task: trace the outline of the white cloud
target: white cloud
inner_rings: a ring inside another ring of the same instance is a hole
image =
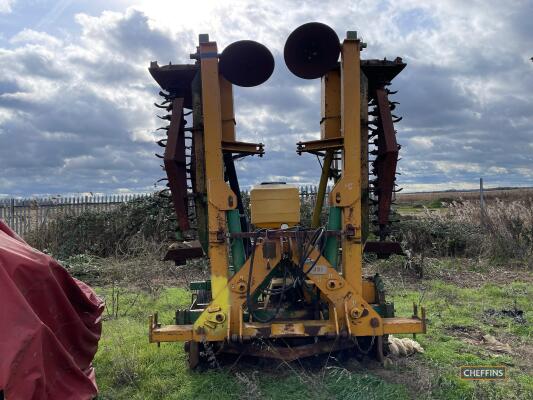
[[[529,167],[531,168],[516,168],[515,171],[519,174],[526,178],[531,179],[533,179],[533,168]]]
[[[12,11],[12,7],[15,2],[15,0],[0,0],[0,13],[11,13]]]
[[[9,41],[13,44],[29,44],[42,45],[46,47],[56,47],[61,45],[62,41],[58,38],[44,32],[36,31],[32,29],[28,29],[27,28],[14,35]]]
[[[415,149],[419,149],[424,150],[430,149],[433,147],[433,143],[432,139],[428,137],[423,137],[418,136],[414,137],[409,138],[409,144],[415,147]]]
[[[494,174],[506,174],[509,172],[506,168],[502,167],[491,166],[488,170],[489,173]]]

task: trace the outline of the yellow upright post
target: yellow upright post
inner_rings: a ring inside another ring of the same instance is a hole
[[[342,176],[335,186],[330,196],[330,205],[342,208],[342,227],[345,232],[350,232],[354,235],[345,235],[342,241],[342,270],[344,278],[356,289],[358,293],[362,295],[362,261],[361,210],[361,141],[360,118],[360,43],[355,36],[355,32],[350,32],[342,44],[341,61],[341,131],[344,138],[342,154]]]
[[[334,69],[325,74],[322,78],[321,83],[321,139],[329,139],[341,136],[340,132],[341,128],[340,107],[340,70]],[[332,162],[334,158],[334,150],[328,148],[325,155],[315,205],[313,212],[311,226],[313,228],[318,228],[320,224],[320,218],[321,214]]]
[[[228,256],[225,238],[226,226],[226,216],[224,211],[234,209],[237,204],[236,196],[223,180],[222,139],[222,120],[220,84],[218,68],[218,56],[216,42],[201,41],[199,48],[201,64],[203,115],[204,129],[205,163],[208,209],[208,228],[209,254],[211,269],[211,285],[213,298],[217,297],[222,290],[227,287],[228,277]],[[227,299],[229,300],[229,291]]]
[[[222,141],[234,142],[236,140],[235,127],[234,102],[233,99],[233,88],[232,84],[228,81],[221,75],[219,77],[219,81],[221,96],[221,107],[222,129]]]
[[[335,69],[328,72],[322,77],[321,86],[321,139],[327,139],[339,137],[341,128],[341,92],[340,69]]]

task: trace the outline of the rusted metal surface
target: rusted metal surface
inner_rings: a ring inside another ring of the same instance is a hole
[[[389,221],[396,171],[398,156],[398,147],[387,95],[385,88],[380,88],[375,91],[377,109],[379,114],[378,131],[378,135],[377,139],[378,143],[377,157],[374,164],[375,168],[377,181],[375,187],[375,192],[378,197],[378,212],[377,217],[380,230],[380,239],[384,239],[384,231]]]
[[[396,139],[396,134],[393,123],[401,121],[390,112],[395,108],[397,103],[389,101],[388,96],[390,92],[387,88],[391,81],[395,77],[405,68],[406,64],[399,57],[394,60],[361,60],[361,68],[368,80],[368,95],[372,109],[370,113],[374,118],[369,121],[369,138],[375,149],[369,153],[376,157],[372,162],[372,173],[374,179],[368,182],[372,185],[370,189],[373,194],[374,212],[375,218],[374,223],[379,229],[375,232],[382,242],[390,235],[391,214],[393,197],[395,190],[396,173],[398,158],[399,146]]]
[[[183,106],[186,108],[192,108],[192,102],[191,83],[198,71],[198,67],[194,64],[188,65],[171,65],[159,66],[156,60],[150,64],[149,71],[152,76],[162,89],[170,93],[175,97],[181,97],[185,100]]]
[[[192,117],[193,123],[191,160],[192,182],[192,191],[194,194],[196,225],[197,234],[204,251],[207,252],[208,246],[207,219],[206,187],[205,164],[203,125],[203,119],[201,81],[201,75],[199,72],[193,80],[191,85],[192,95]]]
[[[187,186],[185,143],[183,108],[183,98],[178,98],[173,100],[172,105],[172,112],[170,124],[167,135],[167,139],[164,156],[164,165],[173,202],[173,206],[176,214],[179,229],[184,233],[189,230]]]
[[[336,137],[334,138],[330,138],[301,142],[297,142],[297,153],[300,154],[304,152],[313,153],[320,152],[326,150],[337,150],[343,147],[344,137]]]
[[[381,60],[373,59],[361,60],[361,69],[368,79],[369,87],[369,92],[374,92],[376,88],[384,83],[390,83],[406,66],[406,62],[405,64],[399,56],[393,60],[389,60],[385,59]]]
[[[184,265],[187,259],[197,258],[202,257],[204,253],[201,246],[199,241],[192,241],[190,242],[177,242],[172,244],[167,251],[163,259],[165,261],[174,261],[176,265]]]
[[[152,62],[149,69],[151,74],[164,91],[159,92],[163,99],[162,103],[155,106],[170,113],[159,118],[169,121],[168,125],[159,129],[166,131],[166,138],[159,140],[158,144],[164,148],[164,154],[158,157],[163,158],[163,165],[166,175],[167,189],[162,191],[161,195],[170,199],[170,205],[174,210],[177,226],[177,232],[172,232],[172,236],[176,235],[179,241],[171,244],[163,260],[173,260],[178,265],[184,264],[186,259],[204,256],[204,252],[198,241],[187,242],[182,240],[198,238],[203,239],[206,247],[205,229],[206,212],[202,213],[205,208],[201,192],[205,195],[203,152],[202,116],[201,101],[196,100],[196,107],[193,103],[194,96],[198,97],[199,88],[193,82],[199,83],[199,69],[197,65],[168,65],[161,67],[156,62]],[[193,128],[185,128],[184,108],[193,109]],[[186,131],[192,131],[192,135],[186,136]],[[203,189],[198,191],[200,185]]]
[[[264,153],[264,145],[261,143],[253,143],[234,141],[222,141],[222,150],[225,152],[230,152],[239,154],[244,155],[257,155],[262,156]]]

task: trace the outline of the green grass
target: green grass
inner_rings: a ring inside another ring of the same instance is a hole
[[[519,362],[520,354],[498,354],[490,351],[481,345],[473,345],[465,342],[454,332],[463,329],[469,331],[473,337],[483,334],[489,334],[499,337],[514,337],[513,346],[518,342],[531,344],[532,327],[530,323],[519,324],[506,317],[488,318],[484,312],[489,309],[511,309],[515,307],[524,310],[526,321],[531,321],[533,317],[532,295],[527,282],[515,282],[500,286],[490,283],[477,288],[462,288],[436,280],[426,283],[425,295],[414,291],[404,291],[397,293],[394,297],[397,313],[401,315],[408,315],[413,302],[419,302],[422,295],[424,304],[428,310],[429,321],[427,335],[418,335],[417,339],[426,351],[423,357],[430,367],[439,371],[440,386],[432,394],[435,398],[452,399],[476,398],[490,399],[520,399],[533,398],[533,378],[523,371]],[[504,382],[467,382],[459,379],[458,372],[461,365],[504,365],[508,367],[510,379]]]
[[[234,399],[240,397],[249,398],[248,393],[256,383],[258,389],[255,397],[269,399],[353,399],[356,392],[359,399],[390,399],[399,400],[409,398],[406,389],[400,385],[387,383],[378,377],[365,372],[359,373],[333,368],[320,372],[286,368],[275,370],[268,368],[266,372],[254,373],[253,369],[247,368],[230,372],[225,369],[200,372],[192,372],[188,370],[186,356],[180,343],[163,343],[160,348],[153,344],[149,344],[147,338],[148,321],[147,314],[158,309],[162,323],[172,323],[175,308],[188,305],[191,296],[185,289],[171,288],[165,290],[156,298],[129,292],[121,295],[121,309],[128,310],[127,315],[105,321],[98,352],[94,361],[100,392],[99,399]],[[98,288],[98,294],[110,296],[110,290]],[[242,378],[250,383],[243,383],[238,376]],[[131,305],[137,297],[135,304]]]
[[[167,288],[154,297],[132,291],[121,293],[119,318],[105,320],[99,349],[94,362],[101,394],[98,399],[224,399],[247,398],[276,399],[389,399],[398,400],[412,398],[445,399],[527,399],[533,392],[533,381],[531,376],[522,371],[516,355],[496,355],[479,346],[468,344],[455,335],[453,329],[459,326],[497,336],[507,335],[521,342],[531,344],[531,324],[517,324],[504,317],[489,321],[483,312],[488,308],[499,309],[516,307],[525,310],[527,322],[533,319],[531,291],[525,282],[516,282],[501,286],[489,283],[477,288],[461,288],[436,280],[422,282],[426,289],[422,300],[428,311],[429,324],[428,333],[417,337],[426,352],[413,358],[406,364],[393,365],[387,372],[394,375],[394,380],[376,371],[354,368],[333,367],[323,370],[306,370],[297,364],[292,367],[282,366],[276,369],[276,362],[267,368],[249,365],[232,369],[226,368],[201,372],[189,372],[183,346],[178,343],[163,343],[160,348],[147,341],[148,313],[158,310],[161,323],[172,323],[174,310],[189,304],[190,294],[185,289]],[[508,365],[510,379],[504,382],[465,382],[458,378],[458,367],[465,364],[474,365]],[[396,287],[392,293],[398,315],[411,315],[413,301],[419,302],[422,292]],[[416,390],[416,382],[420,374],[429,376],[432,388]],[[110,289],[98,288],[98,294],[110,297]]]

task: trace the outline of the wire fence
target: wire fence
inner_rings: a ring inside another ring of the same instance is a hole
[[[60,196],[40,198],[10,198],[0,199],[0,219],[2,219],[19,235],[23,236],[27,233],[49,223],[61,215],[75,216],[87,211],[94,211],[98,212],[109,211],[121,204],[139,198],[148,196],[151,194],[119,194],[121,195],[64,197]]]

